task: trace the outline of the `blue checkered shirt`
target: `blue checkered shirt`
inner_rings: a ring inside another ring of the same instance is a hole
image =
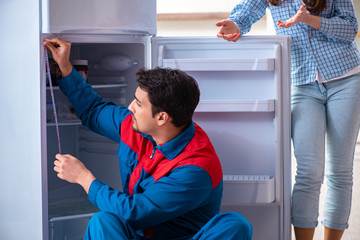
[[[291,36],[291,73],[292,85],[302,85],[316,81],[316,72],[317,68],[325,81],[342,75],[360,65],[360,54],[354,41],[356,36],[358,27],[353,5],[351,0],[327,0],[327,8],[319,15],[321,18],[321,25],[319,31],[303,23],[298,23],[288,28],[279,28],[276,23],[279,20],[284,22],[291,17],[296,14],[302,4],[301,0],[288,0],[277,7],[266,4],[267,0],[241,0],[239,4],[235,6],[230,15],[229,19],[235,22],[240,30],[240,34],[243,35],[250,31],[251,26],[265,15],[266,9],[268,6],[271,12],[277,34]]]

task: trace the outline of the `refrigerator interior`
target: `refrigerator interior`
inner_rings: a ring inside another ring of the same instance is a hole
[[[254,239],[286,239],[290,231],[289,218],[290,175],[289,95],[288,42],[287,38],[244,37],[237,43],[231,44],[215,38],[163,38],[153,37],[151,44],[151,66],[169,67],[182,69],[197,80],[201,91],[200,102],[194,114],[194,121],[207,132],[222,163],[224,178],[224,190],[221,211],[234,211],[242,213],[252,223],[254,230]],[[136,87],[135,74],[139,68],[149,67],[150,42],[148,37],[104,35],[91,36],[63,34],[62,38],[72,41],[71,60],[88,59],[88,81],[101,96],[118,104],[128,104],[132,101]],[[57,152],[56,133],[52,117],[51,107],[46,104],[48,122],[47,132],[49,239],[82,239],[88,220],[97,209],[88,202],[87,196],[81,187],[58,179],[53,169],[54,156]],[[59,117],[62,152],[71,154],[83,161],[99,180],[117,189],[121,189],[121,180],[116,152],[117,144],[91,132],[82,126],[71,111],[70,105],[56,86],[55,93]],[[118,71],[102,65],[104,57],[115,56],[129,56],[132,63],[126,70]],[[50,91],[47,86],[46,101],[50,101]]]
[[[85,37],[80,39],[65,35],[61,37],[72,42],[70,60],[88,60],[88,81],[99,95],[105,100],[110,100],[116,104],[126,106],[132,101],[136,87],[135,74],[137,70],[146,66],[146,41],[142,38],[127,42],[122,39],[116,40],[108,36],[106,41],[95,42]],[[49,239],[82,239],[89,219],[98,209],[89,202],[86,193],[80,185],[69,183],[58,178],[53,168],[54,157],[58,152],[57,137],[51,100],[50,87],[46,86],[47,137],[48,181],[48,205]],[[96,178],[116,189],[122,190],[117,153],[118,144],[83,127],[73,110],[71,105],[67,99],[61,92],[58,86],[54,86],[54,93],[58,118],[61,143],[62,154],[70,154],[81,160],[87,168],[91,170]],[[117,61],[117,65],[109,66],[113,61]],[[109,56],[112,61],[108,61]]]

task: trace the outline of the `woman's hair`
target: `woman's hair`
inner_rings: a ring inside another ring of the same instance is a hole
[[[164,111],[168,113],[172,119],[172,123],[178,127],[188,126],[191,122],[194,111],[199,101],[200,95],[200,91],[197,83],[194,78],[182,71],[177,69],[161,68],[149,69],[151,70],[140,69],[136,75],[137,79],[136,80],[140,88],[148,93],[149,100],[152,105],[152,112],[153,116],[159,112]]]
[[[326,7],[326,0],[302,0],[305,5],[305,7],[311,14],[315,15],[319,15]],[[267,1],[268,5],[269,3],[273,6],[280,6],[280,4],[287,1],[288,0],[269,0]]]

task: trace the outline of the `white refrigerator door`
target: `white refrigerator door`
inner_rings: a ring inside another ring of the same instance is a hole
[[[104,0],[42,0],[42,33],[105,33],[118,34],[137,33],[156,34],[156,0]]]
[[[0,178],[0,239],[4,240],[27,239],[43,239],[46,235],[43,225],[45,220],[46,210],[42,206],[44,199],[42,191],[47,188],[46,177],[42,175],[45,163],[40,160],[44,150],[41,140],[43,136],[41,129],[41,104],[42,100],[40,89],[40,70],[42,66],[40,59],[41,46],[39,42],[40,23],[40,2],[35,0],[27,1],[0,1],[0,24],[1,28],[0,41],[0,51],[1,55],[0,66],[0,94],[2,101],[0,108],[0,153],[1,157]]]
[[[242,37],[237,43],[230,43],[214,37],[194,38],[164,38],[158,37],[152,38],[152,67],[166,67],[182,69],[197,80],[201,92],[200,101],[194,115],[194,121],[200,125],[207,133],[222,163],[224,187],[222,203],[222,211],[236,211],[245,215],[253,225],[254,231],[254,239],[290,239],[290,233],[290,84],[289,37],[280,36]]]

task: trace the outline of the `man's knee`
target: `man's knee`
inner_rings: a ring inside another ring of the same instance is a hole
[[[242,215],[238,213],[234,212],[226,212],[218,215],[217,217],[219,217],[222,226],[227,226],[232,230],[230,231],[234,231],[234,235],[240,236],[239,237],[239,239],[251,239],[252,237],[252,227],[249,221]]]
[[[91,218],[88,224],[90,226],[101,226],[105,224],[106,224],[107,221],[109,221],[109,218],[113,218],[111,214],[102,211],[98,211],[100,212],[95,213]]]
[[[86,232],[85,239],[128,239],[132,238],[133,239],[137,239],[136,234],[130,226],[122,219],[118,217],[111,213],[100,211],[93,215],[88,224],[87,230]]]
[[[96,237],[99,237],[99,234],[103,234],[107,231],[106,229],[108,225],[107,223],[110,221],[111,223],[111,218],[112,218],[111,214],[109,214],[105,212],[100,211],[96,213],[90,218],[87,228],[86,235],[85,239],[96,239]]]

